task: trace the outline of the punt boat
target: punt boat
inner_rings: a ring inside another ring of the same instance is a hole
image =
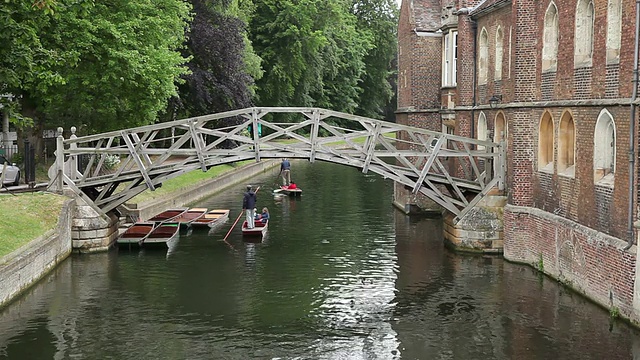
[[[251,229],[247,227],[247,221],[245,220],[242,225],[242,232],[243,236],[258,236],[262,237],[267,231],[269,220],[268,220],[264,223],[263,223],[259,220],[254,221],[255,225],[253,229]]]
[[[207,212],[204,216],[195,220],[190,224],[194,227],[207,227],[211,228],[216,227],[221,224],[227,221],[229,216],[230,210],[228,209],[212,209]]]

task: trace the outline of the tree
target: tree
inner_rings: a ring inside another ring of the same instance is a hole
[[[246,25],[242,19],[250,9],[241,8],[236,0],[191,0],[195,14],[184,53],[192,58],[188,65],[190,73],[184,76],[185,82],[180,88],[179,108],[181,117],[196,116],[251,106],[253,93],[253,79],[260,78],[259,58],[255,55],[247,39]]]
[[[155,122],[159,111],[165,109],[167,100],[176,93],[176,83],[187,70],[185,66],[188,58],[182,56],[179,50],[184,41],[189,19],[190,6],[180,0],[158,0],[144,1],[110,0],[98,2],[59,1],[55,13],[40,34],[43,46],[65,53],[65,62],[56,64],[54,68],[64,79],[63,83],[55,84],[44,91],[32,88],[27,89],[35,107],[46,118],[64,122],[68,125],[85,126],[89,133],[149,124]]]
[[[46,25],[50,18],[50,11],[45,12],[39,9],[52,7],[51,0],[47,2],[43,1],[37,2],[35,7],[32,1],[23,0],[6,2],[0,8],[0,95],[0,102],[5,110],[9,108],[13,122],[23,118],[18,113],[19,103],[12,100],[23,93],[23,89],[30,88],[37,88],[44,91],[54,84],[59,84],[64,81],[62,77],[54,68],[55,64],[63,60],[61,54],[54,49],[49,49],[43,46],[40,37],[42,27]],[[25,125],[23,122],[18,125]]]
[[[397,28],[398,8],[395,0],[353,0],[352,12],[358,18],[358,26],[362,32],[369,34],[373,45],[364,58],[365,68],[361,81],[361,87],[366,90],[361,93],[358,99],[358,105],[357,114],[364,116],[376,118],[384,117],[384,113],[389,113],[389,105],[395,110],[395,104],[389,104],[395,93],[391,84],[395,84],[396,73],[397,39]]]
[[[70,0],[44,0],[35,2],[21,0],[8,2],[0,8],[2,27],[0,31],[0,85],[3,91],[14,95],[13,119],[33,119],[33,124],[24,135],[36,143],[36,152],[41,154],[41,130],[46,127],[77,126],[84,132],[96,132],[153,123],[159,111],[165,108],[168,97],[176,94],[176,81],[189,70],[183,65],[188,61],[178,51],[183,44],[189,18],[189,5],[180,0],[159,0],[143,1],[111,0],[98,2]],[[24,121],[16,125],[26,128],[29,123]]]
[[[267,106],[315,106],[380,118],[392,95],[389,81],[392,76],[391,62],[395,57],[395,32],[397,9],[393,0],[256,0],[256,11],[251,24],[250,36],[257,54],[262,58],[265,75],[257,84],[258,103]]]

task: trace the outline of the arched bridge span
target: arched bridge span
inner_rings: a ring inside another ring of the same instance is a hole
[[[99,134],[64,139],[60,133],[57,140],[56,164],[50,169],[51,187],[59,189],[66,185],[82,197],[99,213],[106,214],[148,188],[154,190],[164,181],[189,171],[198,169],[205,171],[215,165],[252,159],[256,161],[272,158],[299,158],[311,161],[326,161],[360,168],[364,174],[371,171],[401,184],[416,193],[422,193],[456,215],[456,222],[491,189],[496,186],[502,189],[504,178],[504,146],[500,144],[457,136],[318,108],[264,108],[254,107]]]

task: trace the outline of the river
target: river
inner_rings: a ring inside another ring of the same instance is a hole
[[[374,174],[363,174],[354,168],[324,163],[293,162],[292,179],[304,190],[300,199],[273,195],[277,172],[266,172],[250,182],[259,187],[257,208],[268,207],[272,217],[267,235],[262,243],[244,243],[238,225],[226,241],[221,241],[240,212],[244,184],[196,203],[192,206],[231,209],[230,221],[211,233],[204,231],[183,232],[174,250],[116,249],[107,253],[72,256],[25,294],[0,312],[0,359],[444,359],[640,359],[640,332],[621,321],[611,321],[608,312],[527,266],[508,263],[500,257],[456,254],[443,247],[441,220],[406,216],[392,207],[392,183]]]

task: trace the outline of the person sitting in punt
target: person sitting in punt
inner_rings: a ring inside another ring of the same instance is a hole
[[[296,186],[295,182],[291,181],[291,182],[287,188],[288,189],[292,190],[293,189],[297,189],[297,184]]]
[[[270,216],[269,217],[269,212],[267,207],[264,207],[261,214],[259,214],[260,218],[258,219],[260,219],[262,223],[266,223]]]

